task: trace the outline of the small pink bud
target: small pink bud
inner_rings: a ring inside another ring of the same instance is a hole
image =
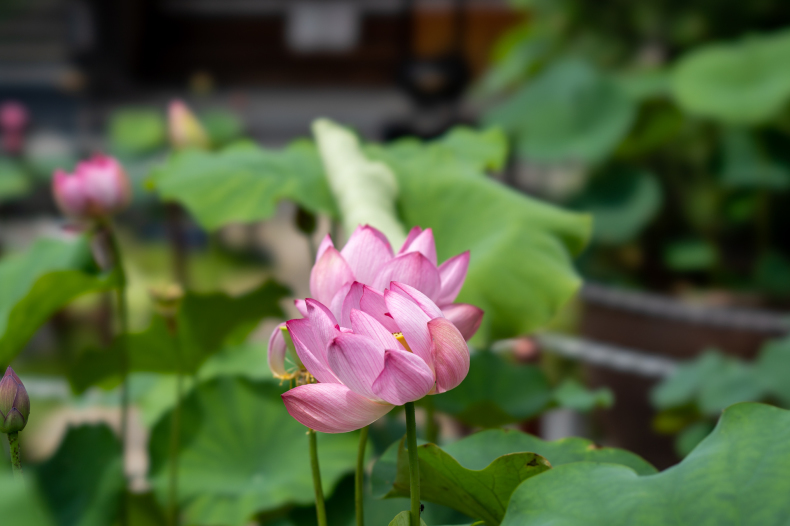
[[[184,102],[179,100],[175,100],[170,103],[168,113],[170,142],[173,148],[177,149],[181,149],[190,147],[194,148],[205,149],[209,147],[209,140],[205,131],[199,121]]]
[[[13,369],[9,365],[0,383],[0,432],[5,433],[13,433],[21,431],[26,426],[30,412],[30,401],[25,388],[18,376],[14,373]]]
[[[113,214],[125,208],[131,199],[131,190],[128,179],[123,168],[116,159],[106,156],[98,155],[87,161],[79,162],[73,174],[68,174],[61,170],[56,170],[53,177],[53,194],[58,205],[64,214],[79,219],[85,219],[105,217]]]

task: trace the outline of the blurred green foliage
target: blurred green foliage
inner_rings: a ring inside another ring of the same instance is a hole
[[[485,122],[503,126],[513,140],[521,164],[546,175],[525,183],[529,191],[594,214],[596,227],[591,249],[583,261],[582,271],[591,278],[635,283],[651,288],[669,289],[679,281],[703,286],[724,286],[765,292],[766,254],[790,257],[790,240],[780,233],[790,228],[790,217],[781,211],[790,204],[790,157],[787,153],[790,142],[790,75],[784,63],[790,52],[790,7],[780,0],[753,3],[664,0],[647,2],[563,0],[556,1],[528,0],[511,2],[525,11],[524,22],[503,35],[493,53],[494,65],[479,85],[479,93],[490,102]],[[567,184],[559,194],[551,179],[581,177],[581,184]],[[788,301],[768,292],[767,298],[782,305]],[[699,242],[679,244],[677,240],[705,240]],[[624,248],[631,256],[622,258]]]
[[[755,361],[748,361],[726,356],[712,348],[693,360],[679,365],[676,371],[656,386],[651,393],[651,401],[660,412],[653,423],[657,431],[668,434],[677,434],[676,449],[681,456],[688,454],[708,433],[723,410],[736,403],[751,401],[772,403],[785,408],[790,408],[790,384],[786,381],[790,374],[790,337],[765,343]]]

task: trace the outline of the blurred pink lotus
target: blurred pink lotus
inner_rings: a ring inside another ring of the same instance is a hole
[[[53,193],[58,206],[64,214],[79,220],[95,219],[111,215],[125,208],[131,200],[131,190],[128,179],[122,166],[116,159],[107,156],[97,155],[89,160],[78,163],[73,174],[68,174],[62,170],[56,170],[53,177]]]
[[[349,313],[350,328],[341,328],[331,310],[315,299],[305,299],[307,318],[287,321],[287,326],[300,360],[319,383],[296,386],[282,395],[287,409],[295,419],[312,429],[328,433],[348,432],[364,427],[384,415],[395,406],[418,400],[429,394],[443,393],[459,385],[468,373],[470,361],[469,349],[461,333],[426,295],[404,283],[392,282],[383,294],[366,287],[362,293],[362,303],[366,294],[372,294],[374,310],[352,308]]]
[[[170,141],[173,148],[180,149],[189,147],[203,149],[208,148],[209,144],[208,136],[197,118],[183,101],[179,100],[173,100],[170,104],[168,110],[168,121]]]
[[[460,291],[466,276],[469,260],[469,251],[453,257],[438,266],[434,238],[430,228],[424,230],[417,226],[412,229],[399,253],[395,255],[386,237],[378,230],[369,226],[359,226],[341,251],[335,249],[330,236],[326,236],[319,247],[310,279],[311,297],[327,307],[342,327],[351,328],[350,311],[357,309],[376,314],[378,321],[393,332],[398,330],[387,315],[384,294],[391,281],[396,281],[414,288],[429,298],[432,303],[439,306],[441,316],[453,323],[465,339],[471,338],[480,326],[484,312],[476,306],[453,302]],[[282,378],[291,378],[285,367],[285,341],[280,330],[276,329],[270,338],[269,365],[275,375]],[[294,304],[303,316],[308,317],[306,300],[297,299]]]
[[[20,132],[26,127],[28,120],[28,112],[24,105],[15,101],[8,101],[0,105],[0,127],[5,132]]]

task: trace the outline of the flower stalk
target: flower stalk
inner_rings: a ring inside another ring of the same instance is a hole
[[[308,431],[310,456],[313,481],[315,496],[317,520],[318,526],[327,526],[327,520],[324,497],[321,482],[320,468],[319,463],[317,449],[317,432],[312,429]]]
[[[10,453],[14,478],[17,482],[24,483],[23,471],[21,464],[21,458],[19,441],[18,432],[7,433],[9,443]]]
[[[410,514],[412,526],[420,526],[420,485],[419,462],[417,448],[416,427],[416,423],[414,402],[407,402],[405,407],[407,430],[407,441],[410,475],[410,495],[411,509]]]
[[[129,361],[126,337],[128,333],[128,308],[126,291],[127,279],[119,242],[111,221],[107,220],[101,226],[106,233],[113,267],[118,274],[118,284],[116,288],[116,310],[118,322],[118,335],[121,375],[121,391],[120,395],[121,411],[121,430],[120,430],[124,470],[125,476],[125,461],[128,442],[129,396]],[[122,526],[128,525],[127,506],[127,498],[125,492],[121,499],[120,517]]]
[[[369,430],[369,425],[361,429],[360,433],[355,478],[355,494],[356,522],[357,526],[364,526],[364,459]]]

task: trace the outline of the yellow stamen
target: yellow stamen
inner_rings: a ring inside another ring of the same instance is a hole
[[[413,352],[410,348],[405,338],[401,332],[395,332],[397,333],[393,333],[393,335],[403,346],[407,351],[412,352]]]

